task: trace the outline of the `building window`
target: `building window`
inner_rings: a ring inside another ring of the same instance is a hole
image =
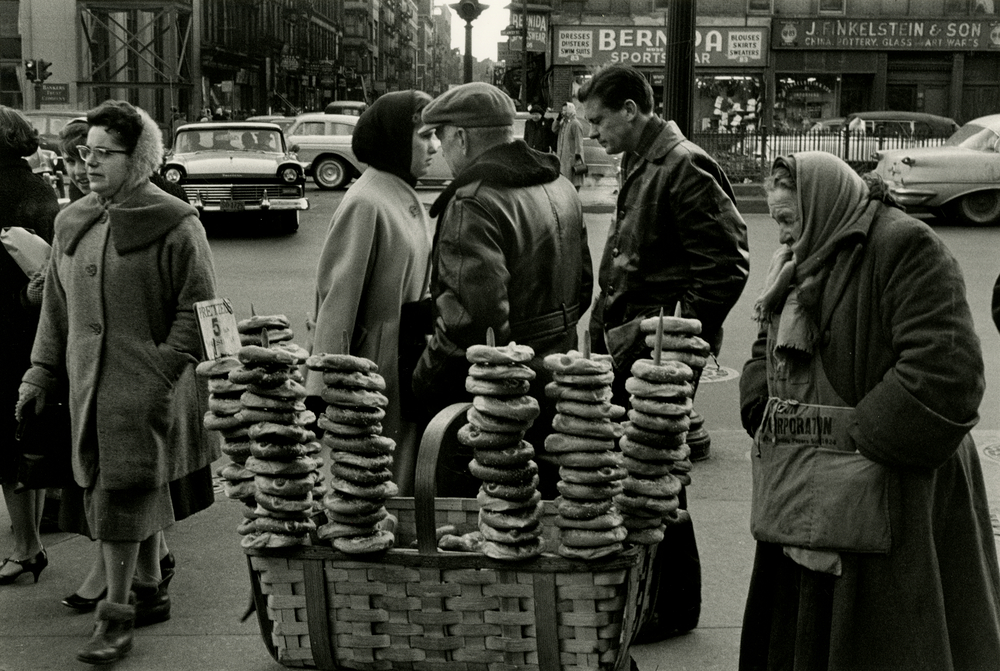
[[[819,0],[819,12],[822,14],[839,14],[843,15],[845,12],[845,0]]]
[[[747,0],[747,12],[750,14],[767,14],[769,15],[773,13],[773,0]]]

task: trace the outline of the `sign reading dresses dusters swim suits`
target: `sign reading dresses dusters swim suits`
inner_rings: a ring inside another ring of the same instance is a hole
[[[626,63],[638,67],[661,67],[665,64],[666,29],[662,27],[644,26],[574,26],[556,28],[554,36],[554,64],[596,66],[612,63]],[[765,27],[734,27],[698,26],[695,37],[695,66],[720,67],[763,67],[767,61],[769,29]]]

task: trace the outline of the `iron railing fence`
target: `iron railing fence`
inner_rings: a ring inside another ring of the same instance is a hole
[[[804,151],[825,151],[836,155],[845,160],[860,173],[872,170],[877,162],[873,157],[876,151],[936,146],[943,144],[947,138],[916,136],[881,136],[859,131],[849,131],[829,133],[793,132],[769,132],[765,130],[741,130],[734,132],[695,132],[691,139],[717,160],[725,171],[731,182],[738,183],[762,181],[766,176],[773,161],[777,156]]]

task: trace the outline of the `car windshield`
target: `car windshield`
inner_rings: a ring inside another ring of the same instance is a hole
[[[283,151],[283,147],[280,134],[276,131],[271,130],[243,129],[233,129],[217,130],[192,130],[180,132],[175,139],[175,150],[179,153],[186,153],[202,151],[261,152],[279,153]]]
[[[997,151],[998,143],[1000,136],[993,130],[974,124],[966,124],[948,139],[945,143],[946,146],[955,146],[977,151]]]

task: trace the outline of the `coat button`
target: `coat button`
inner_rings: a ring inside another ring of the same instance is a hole
[[[86,266],[85,270],[88,275],[94,277],[97,273],[97,268],[96,264],[90,264]]]
[[[615,288],[614,285],[608,285],[607,290],[607,292],[609,295],[614,293],[615,292]]]
[[[612,249],[611,253],[613,257],[617,257],[620,253],[619,249],[616,247]]]
[[[100,335],[103,329],[100,323],[90,323],[90,328],[94,335]]]

